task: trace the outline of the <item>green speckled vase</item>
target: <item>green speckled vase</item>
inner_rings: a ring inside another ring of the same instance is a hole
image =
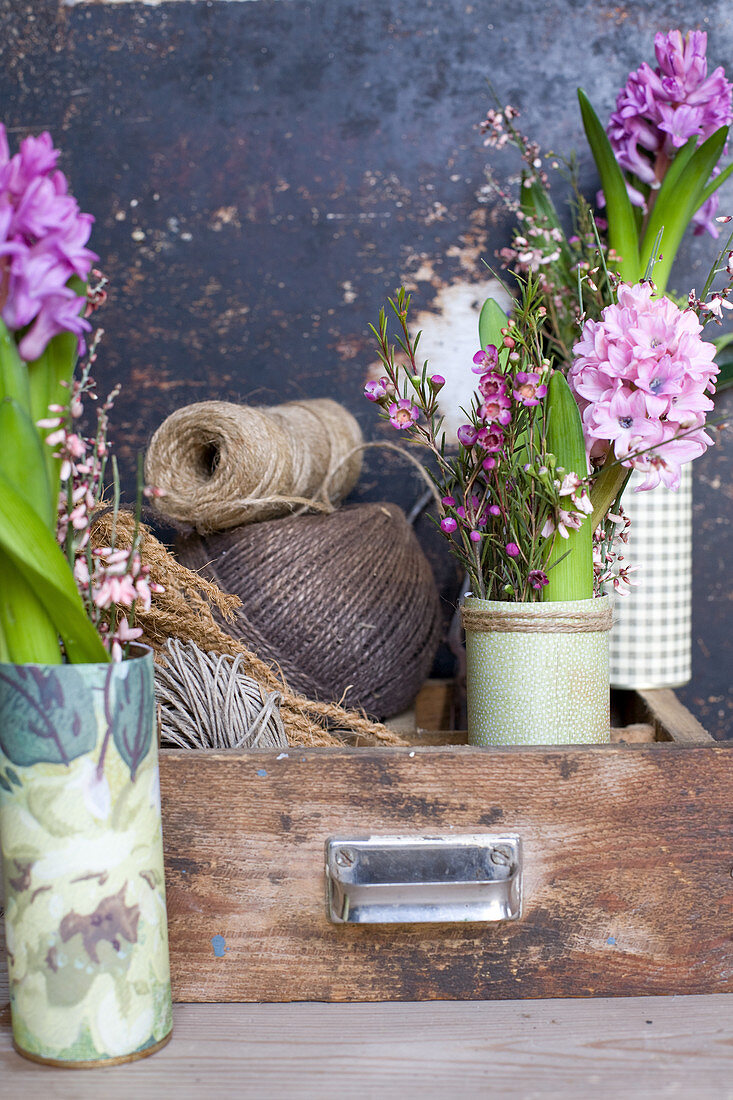
[[[155,727],[152,653],[145,651],[133,659],[110,665],[0,665],[0,842],[3,857],[5,916],[13,1034],[16,1050],[31,1059],[54,1065],[85,1068],[128,1061],[156,1051],[171,1036],[172,1020],[157,750]]]
[[[607,743],[610,739],[609,636],[608,629],[576,632],[551,632],[532,629],[533,620],[540,621],[564,611],[583,615],[589,607],[591,616],[608,607],[608,597],[590,600],[543,603],[517,603],[486,601],[469,597],[465,608],[484,610],[503,618],[520,617],[529,623],[529,630],[466,631],[468,732],[470,743],[477,746]]]

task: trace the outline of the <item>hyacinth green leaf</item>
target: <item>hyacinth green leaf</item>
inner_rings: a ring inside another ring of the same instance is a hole
[[[502,348],[503,337],[500,330],[508,325],[508,317],[494,298],[488,298],[483,304],[479,318],[479,336],[480,344],[483,351],[490,344],[494,345],[498,350]]]
[[[627,192],[626,183],[605,131],[588,98],[582,90],[578,88],[578,97],[586,136],[597,167],[605,197],[607,214],[609,246],[621,257],[616,270],[626,282],[637,282],[643,273],[639,258],[638,233],[634,211]]]
[[[542,590],[542,599],[546,602],[592,598],[593,594],[593,565],[591,524],[586,517],[578,530],[569,530],[567,540],[555,533],[546,563],[548,583]],[[577,403],[563,374],[557,370],[550,378],[546,400],[546,444],[548,452],[555,455],[558,467],[562,467],[566,473],[574,472],[581,478],[586,478],[588,467],[581,418]],[[564,498],[567,508],[573,508],[568,498]]]
[[[14,338],[0,318],[0,399],[7,397],[13,398],[24,408],[29,409],[30,403],[30,396],[28,374],[26,364],[21,360]]]
[[[94,627],[87,616],[68,564],[52,533],[5,475],[0,470],[0,548],[7,556],[44,606],[49,618],[63,640],[68,660],[72,663],[108,662],[109,657]]]
[[[680,154],[676,157],[666,175],[665,181],[652,210],[641,247],[640,258],[643,271],[651,258],[657,236],[662,229],[662,259],[655,264],[653,279],[660,294],[665,290],[679,245],[692,217],[703,203],[712,171],[720,159],[728,134],[728,127],[721,127],[689,156],[683,157],[681,170],[676,168]],[[686,154],[687,147],[681,151]]]
[[[0,575],[2,579],[0,586],[0,627],[5,645],[4,661],[16,664],[35,663],[51,665],[61,663],[61,653],[58,634],[35,591],[6,554],[0,549]]]
[[[703,192],[701,197],[700,206],[704,204],[726,180],[730,177],[733,172],[733,163],[721,171],[720,175],[708,183]]]
[[[39,515],[50,530],[55,526],[56,510],[51,506],[49,483],[45,461],[44,448],[35,425],[29,414],[14,398],[6,397],[0,401],[0,469],[27,502]]]
[[[34,591],[6,554],[0,551],[0,629],[4,638],[5,659],[15,663],[36,662],[51,664],[61,661],[58,634]],[[15,399],[6,396],[0,403],[0,470],[50,531],[55,519],[51,507],[43,447],[31,418]]]

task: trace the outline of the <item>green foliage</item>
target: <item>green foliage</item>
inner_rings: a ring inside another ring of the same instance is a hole
[[[69,566],[55,539],[59,490],[59,461],[45,441],[49,429],[39,429],[36,422],[47,417],[49,404],[66,404],[76,358],[77,337],[71,333],[60,333],[50,341],[43,355],[32,364],[22,362],[13,336],[0,319],[0,543],[0,570],[3,576],[0,591],[0,659],[4,662],[57,664],[61,662],[60,636],[68,661],[109,661],[109,656],[88,619]]]
[[[501,331],[508,323],[507,315],[493,298],[488,298],[484,303],[480,312],[479,321],[479,340],[481,348],[485,350],[488,345],[493,345],[501,350],[503,337]]]
[[[0,472],[0,548],[37,595],[54,627],[63,640],[68,659],[72,662],[107,662],[109,657],[96,630],[88,618],[68,563],[51,532],[10,481]],[[11,651],[10,660],[16,660]]]
[[[643,272],[639,257],[638,230],[635,214],[627,192],[626,183],[605,131],[585,93],[578,88],[578,95],[584,128],[599,174],[606,201],[609,245],[620,258],[617,267],[618,272],[625,281],[636,282]]]
[[[674,260],[683,236],[693,216],[705,200],[704,194],[711,194],[722,181],[720,177],[709,188],[708,183],[713,169],[720,159],[728,134],[728,127],[722,127],[696,149],[693,137],[675,157],[667,171],[662,185],[651,208],[645,232],[640,245],[640,265],[638,278],[643,274],[653,254],[655,239],[662,232],[662,258],[654,267],[654,282],[659,292],[664,293]],[[609,234],[612,214],[609,209]]]
[[[556,532],[551,544],[546,570],[549,582],[542,592],[543,601],[550,602],[591,598],[593,594],[593,573],[592,534],[589,520],[584,518],[580,529],[568,531],[568,538],[564,539]],[[577,403],[563,374],[557,370],[550,379],[546,401],[546,450],[555,456],[558,478],[562,470],[566,473],[575,473],[581,480],[587,478],[587,460],[581,419]],[[573,508],[568,498],[563,498],[564,507]]]

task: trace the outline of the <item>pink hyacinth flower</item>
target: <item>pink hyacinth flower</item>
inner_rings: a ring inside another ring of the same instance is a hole
[[[593,456],[602,456],[613,446],[617,458],[626,466],[633,466],[647,473],[645,488],[661,482],[670,486],[678,485],[680,465],[703,452],[711,441],[703,432],[704,414],[712,404],[706,393],[713,390],[718,369],[714,361],[715,347],[701,338],[702,327],[692,310],[681,311],[669,298],[653,298],[650,284],[619,285],[617,303],[605,308],[599,321],[588,321],[573,351],[575,357],[568,374],[568,383],[578,399],[588,451]],[[695,433],[689,447],[679,437],[691,428]],[[654,447],[655,461],[639,453]]]
[[[708,77],[706,56],[707,38],[705,32],[693,31],[683,37],[679,29],[655,36],[655,50],[658,66],[654,69],[645,63],[629,76],[626,84],[619,94],[607,128],[608,137],[619,164],[652,188],[659,187],[656,159],[662,156],[667,162],[693,136],[699,144],[719,129],[733,122],[732,98],[733,89],[720,66]],[[693,217],[696,233],[706,231],[716,238],[719,232],[714,219],[719,197],[715,193]],[[631,200],[635,205],[644,206],[644,198],[636,189],[628,187]]]
[[[92,327],[82,314],[85,298],[76,294],[67,284],[73,275],[86,280],[96,255],[86,248],[94,218],[80,212],[75,199],[69,194],[66,178],[55,166],[59,155],[48,133],[22,140],[18,154],[10,157],[5,130],[0,123],[0,284],[2,288],[0,314],[11,331],[26,330],[19,342],[19,351],[24,360],[31,362],[40,356],[51,339],[60,332],[71,332],[80,337]]]

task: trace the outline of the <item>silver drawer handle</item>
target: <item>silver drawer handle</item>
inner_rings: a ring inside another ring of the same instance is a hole
[[[464,834],[434,836],[377,836],[365,838],[334,836],[326,841],[327,914],[333,923],[392,923],[498,921],[519,919],[521,912],[522,888],[522,854],[520,837],[513,835]]]

